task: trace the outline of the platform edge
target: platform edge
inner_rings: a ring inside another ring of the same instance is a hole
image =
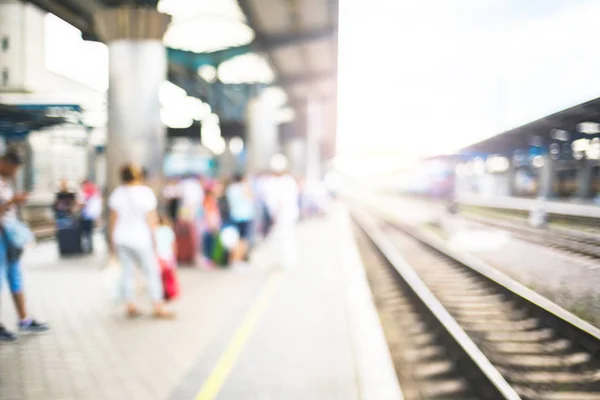
[[[346,207],[340,205],[340,219],[338,236],[339,244],[342,249],[341,255],[346,311],[352,342],[359,395],[361,400],[404,399],[397,377],[389,349],[366,276],[366,272],[354,236],[350,216]]]

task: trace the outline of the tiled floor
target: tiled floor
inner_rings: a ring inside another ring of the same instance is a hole
[[[195,397],[270,276],[280,273],[279,282],[273,295],[233,366],[217,399],[307,399],[350,400],[358,398],[357,378],[342,277],[344,263],[341,256],[351,243],[339,240],[339,212],[325,219],[306,222],[298,227],[299,261],[297,269],[283,272],[272,269],[268,244],[258,250],[253,267],[247,273],[225,270],[209,272],[192,269],[181,269],[182,296],[175,306],[179,317],[174,321],[155,321],[147,317],[134,321],[126,320],[118,307],[111,303],[102,270],[104,249],[98,244],[97,256],[64,260],[58,258],[54,243],[41,244],[26,255],[24,262],[27,272],[26,287],[32,314],[53,324],[53,332],[40,336],[23,337],[17,344],[0,344],[0,400],[80,400],[191,399]],[[5,287],[2,294],[2,322],[14,327],[15,314]]]

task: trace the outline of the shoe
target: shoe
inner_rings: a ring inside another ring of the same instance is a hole
[[[169,311],[162,309],[164,310],[155,310],[152,315],[155,319],[171,320],[175,318],[175,313],[171,311]]]
[[[126,313],[127,318],[132,319],[134,319],[139,317],[142,315],[140,311],[137,309],[133,308],[127,310]]]
[[[199,268],[207,271],[211,271],[215,269],[216,269],[216,267],[215,263],[211,260],[207,258],[203,258],[203,259],[199,265]]]
[[[47,332],[51,329],[50,328],[47,324],[38,322],[38,321],[32,319],[27,322],[20,322],[18,326],[20,332],[29,333],[43,333]]]
[[[0,327],[0,342],[15,342],[19,339],[18,338],[15,334],[7,330],[3,327]]]

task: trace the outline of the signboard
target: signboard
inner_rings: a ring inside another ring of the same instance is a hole
[[[214,167],[213,169],[212,157],[194,154],[178,153],[173,153],[165,155],[164,168],[165,176],[179,176],[189,174],[208,176],[212,176]]]

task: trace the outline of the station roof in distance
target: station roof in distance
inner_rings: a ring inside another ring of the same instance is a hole
[[[509,130],[487,139],[466,147],[462,149],[461,153],[495,153],[502,154],[509,153],[518,149],[526,149],[531,145],[534,137],[541,137],[545,144],[551,143],[552,138],[552,132],[555,130],[563,130],[569,133],[569,141],[573,141],[581,138],[591,138],[600,134],[590,135],[577,131],[579,123],[590,122],[600,123],[600,98],[596,98],[586,102],[555,113],[513,129]]]

